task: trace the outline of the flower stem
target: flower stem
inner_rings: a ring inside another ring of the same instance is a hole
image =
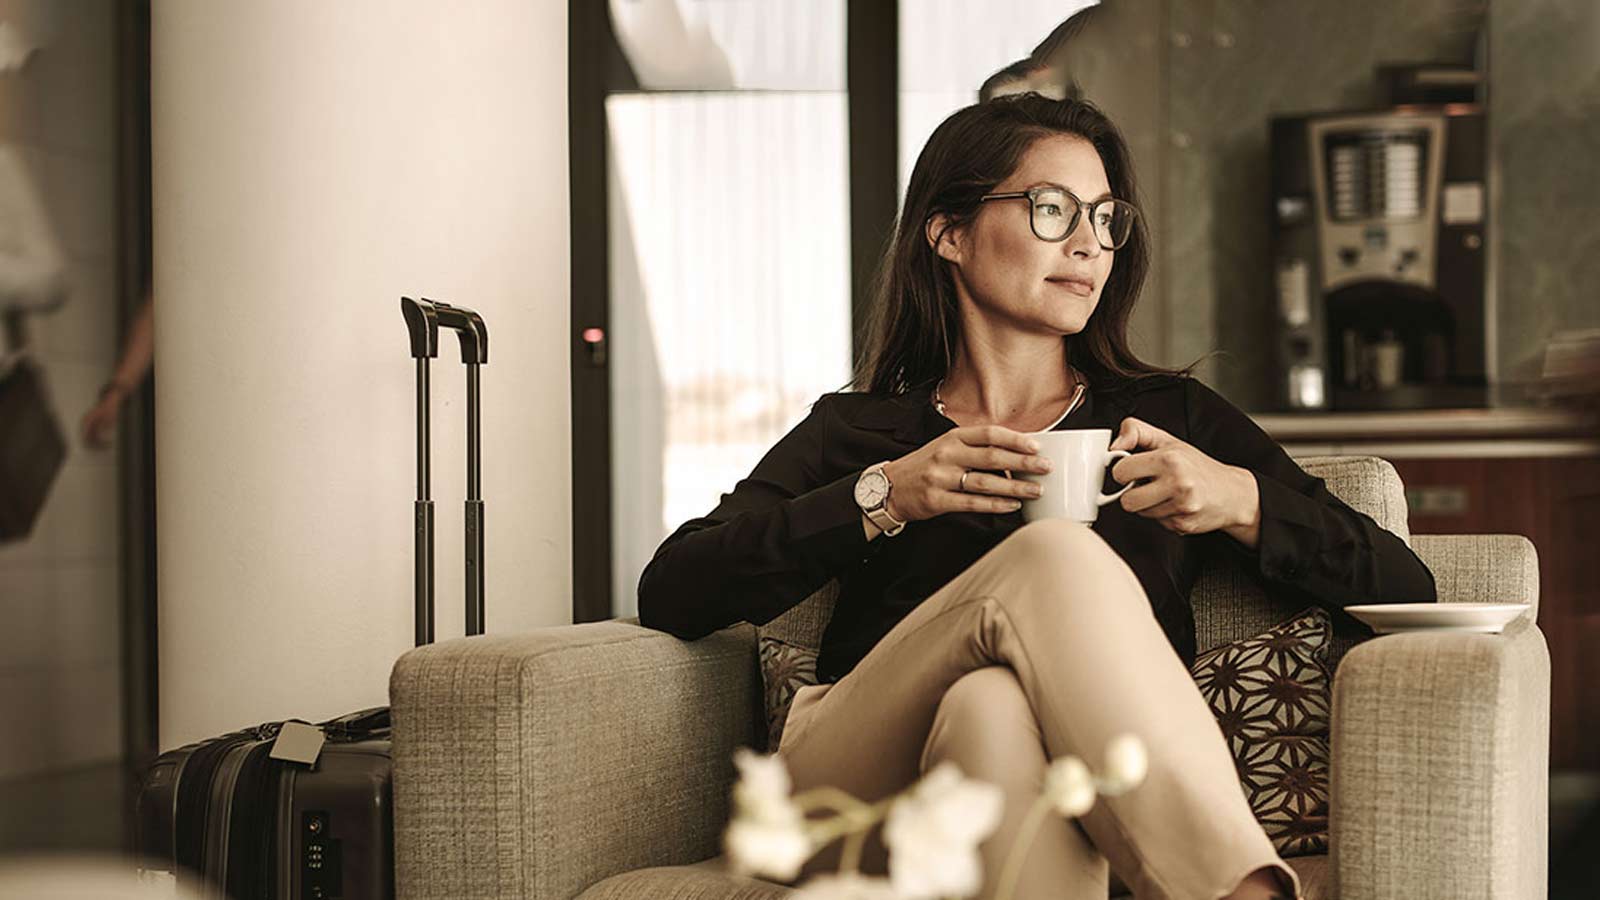
[[[819,786],[792,796],[791,801],[804,813],[817,809],[828,809],[842,813],[846,812],[861,813],[876,808],[854,797],[846,792],[830,786]]]
[[[1047,797],[1041,796],[1034,801],[1026,814],[1003,866],[997,884],[994,900],[1010,900],[1025,854],[1044,818],[1050,809],[1050,803]]]
[[[862,849],[869,826],[855,830],[846,836],[842,848],[842,853],[839,873],[854,874],[858,872]]]
[[[811,822],[808,834],[815,848],[820,849],[841,835],[847,836],[843,845],[840,872],[854,873],[858,871],[861,853],[867,831],[884,816],[893,799],[889,798],[874,804],[868,804],[841,790],[828,786],[818,786],[794,796],[791,801],[804,813],[820,809],[833,810],[837,815],[825,820]]]

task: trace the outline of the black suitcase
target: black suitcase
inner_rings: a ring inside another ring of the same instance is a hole
[[[363,900],[395,896],[389,708],[377,706],[318,723],[324,742],[309,764],[275,758],[270,754],[286,722],[269,722],[177,748],[160,754],[144,772],[137,800],[137,852],[143,869],[175,873],[179,881],[213,898],[224,894],[233,900]],[[477,313],[436,301],[401,299],[417,367],[418,409],[418,498],[415,505],[416,645],[433,640],[433,515],[429,489],[429,411],[428,360],[437,355],[439,326],[457,330],[468,375],[468,488],[466,504],[466,634],[483,634],[483,508],[479,470],[479,365],[487,363],[487,330]]]
[[[377,707],[321,723],[327,741],[312,767],[276,760],[268,755],[283,723],[272,722],[183,746],[160,755],[146,771],[138,798],[139,852],[142,868],[175,872],[180,882],[212,897],[219,889],[235,900],[290,898],[383,898],[394,897],[388,707]]]

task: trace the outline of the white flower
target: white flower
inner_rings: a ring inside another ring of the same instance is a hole
[[[945,760],[925,775],[915,786],[892,801],[882,833],[890,853],[889,866],[891,884],[896,892],[910,898],[973,895],[981,888],[982,870],[976,847],[998,827],[1004,795],[997,786],[964,778],[955,762]]]
[[[741,775],[733,790],[734,817],[724,834],[724,847],[731,869],[737,873],[764,875],[787,881],[796,878],[803,862],[815,852],[804,830],[804,815],[789,797],[791,782],[784,764],[775,756],[763,756],[741,746],[735,750],[735,761]]]
[[[752,874],[771,877],[787,882],[797,877],[803,864],[813,853],[811,843],[798,823],[791,825],[735,819],[724,832],[724,849],[729,861],[729,869],[738,874]]]
[[[740,776],[733,789],[733,801],[737,812],[765,821],[777,821],[800,817],[800,813],[790,800],[791,780],[783,761],[775,755],[762,755],[742,746],[735,749],[734,758]]]
[[[1106,750],[1104,771],[1099,782],[1100,793],[1111,796],[1127,792],[1142,782],[1148,772],[1148,761],[1144,745],[1136,735],[1124,733],[1115,737],[1109,742]]]
[[[887,879],[864,876],[858,873],[821,874],[809,880],[790,896],[795,900],[902,900],[901,895],[896,893]]]
[[[1085,763],[1077,757],[1069,755],[1055,759],[1047,770],[1044,787],[1044,793],[1053,808],[1061,815],[1072,818],[1083,815],[1094,805],[1096,795],[1093,777]]]

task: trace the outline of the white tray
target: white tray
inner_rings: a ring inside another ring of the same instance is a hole
[[[1499,633],[1508,624],[1530,608],[1530,604],[1520,603],[1401,603],[1347,606],[1345,611],[1370,626],[1376,633],[1393,633],[1417,631],[1441,631]]]

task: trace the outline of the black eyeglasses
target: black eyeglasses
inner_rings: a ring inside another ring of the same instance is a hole
[[[1138,210],[1126,201],[1108,198],[1091,203],[1081,200],[1069,190],[1053,186],[1039,186],[1026,191],[995,193],[982,196],[979,200],[1026,199],[1030,201],[1030,227],[1037,238],[1049,242],[1058,242],[1066,239],[1075,230],[1083,210],[1089,212],[1092,229],[1101,247],[1107,250],[1116,250],[1123,246],[1131,235]]]

